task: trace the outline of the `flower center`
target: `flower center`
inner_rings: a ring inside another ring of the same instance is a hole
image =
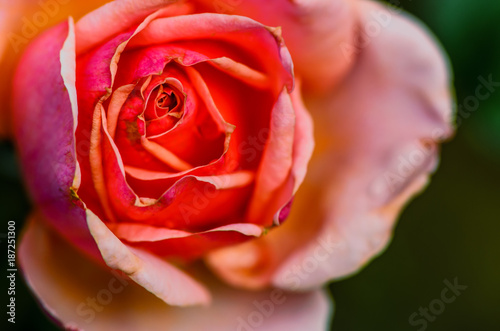
[[[176,122],[182,116],[182,101],[179,96],[179,91],[174,87],[167,83],[163,83],[154,88],[154,89],[151,93],[145,109],[145,119],[148,121],[152,121],[164,118],[166,117],[171,119],[168,121]]]
[[[178,100],[177,96],[172,89],[168,88],[165,91],[163,85],[160,85],[158,93],[156,99],[156,111],[158,116],[162,116],[174,109],[178,104]]]

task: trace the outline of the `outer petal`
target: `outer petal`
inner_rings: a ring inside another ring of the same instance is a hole
[[[77,54],[80,54],[105,41],[111,37],[130,28],[135,24],[139,24],[146,17],[150,14],[160,9],[178,1],[176,0],[145,0],[141,1],[133,0],[123,0],[119,1],[112,1],[83,17],[76,25],[77,43]],[[97,31],[101,33],[94,33]]]
[[[87,209],[87,221],[91,232],[107,265],[112,268],[120,270],[140,285],[157,296],[168,304],[180,306],[184,306],[196,304],[207,304],[210,300],[210,296],[205,288],[175,267],[156,256],[144,251],[130,247],[122,243],[107,227],[100,219]]]
[[[62,23],[46,32],[30,45],[20,62],[14,82],[14,130],[24,177],[32,197],[37,205],[41,206],[42,212],[55,228],[77,246],[98,256],[97,249],[86,225],[84,209],[75,192],[78,188],[80,177],[76,160],[74,133],[76,125],[76,114],[74,72],[75,60],[72,21]]]
[[[248,236],[259,237],[263,232],[262,228],[250,223],[238,223],[228,225],[202,232],[194,233],[164,228],[154,227],[149,225],[125,223],[112,223],[107,225],[113,233],[121,240],[128,243],[129,245],[143,249],[153,253],[161,257],[173,257],[178,261],[182,259],[195,259],[204,255],[207,251],[225,246],[237,244],[248,240]]]
[[[48,313],[58,321],[63,327],[74,330],[99,331],[133,331],[152,330],[165,331],[169,330],[184,331],[198,330],[209,331],[251,330],[274,331],[286,329],[292,331],[315,330],[326,330],[331,312],[330,302],[324,292],[317,291],[301,294],[297,294],[276,290],[253,292],[240,291],[226,287],[214,280],[209,280],[214,291],[214,301],[210,307],[198,308],[176,308],[168,306],[127,279],[122,278],[118,273],[98,268],[44,228],[35,223],[30,223],[23,236],[20,246],[20,263],[28,283]]]
[[[354,1],[338,0],[323,1],[319,0],[277,0],[273,1],[259,0],[196,0],[193,2],[201,4],[201,10],[213,11],[225,14],[233,14],[247,16],[269,26],[282,26],[284,39],[291,54],[297,74],[304,79],[304,88],[312,90],[323,90],[327,88],[331,88],[343,78],[351,66],[354,54],[347,54],[338,46],[343,43],[354,44],[355,28]]]
[[[312,113],[315,125],[316,147],[305,182],[298,192],[288,221],[262,238],[212,254],[210,261],[224,279],[238,286],[257,287],[272,283],[281,288],[304,289],[320,285],[329,280],[342,277],[354,272],[383,249],[388,243],[396,217],[407,200],[423,187],[437,163],[437,143],[451,134],[450,121],[452,105],[449,87],[448,67],[435,43],[415,20],[390,13],[390,23],[360,49],[359,60],[340,88],[322,98],[309,98],[306,103]],[[360,2],[360,26],[366,26],[384,7],[368,2]]]

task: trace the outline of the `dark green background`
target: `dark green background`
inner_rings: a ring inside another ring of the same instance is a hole
[[[428,325],[427,330],[445,331],[500,330],[500,88],[467,118],[463,118],[455,139],[443,145],[441,164],[428,189],[408,206],[400,218],[392,243],[383,255],[372,262],[357,275],[343,281],[331,284],[330,288],[336,303],[336,309],[332,329],[336,331],[366,331],[419,330],[417,326],[411,326],[408,321],[410,315],[439,297],[444,286],[443,281],[458,277],[459,283],[468,287],[454,302],[446,305],[444,312]],[[400,0],[401,7],[419,18],[431,28],[448,52],[454,69],[457,103],[461,104],[465,98],[475,93],[479,76],[487,77],[491,74],[494,81],[500,81],[500,0]],[[11,144],[0,143],[0,207],[2,224],[15,219],[19,230],[30,207],[19,179]],[[40,310],[19,276],[18,278],[16,330],[57,330]],[[0,324],[14,330],[2,316]],[[1,291],[8,286],[2,277]],[[6,238],[0,238],[3,252]]]

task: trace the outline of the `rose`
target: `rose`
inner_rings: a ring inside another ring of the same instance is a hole
[[[28,185],[44,216],[61,235],[90,255],[96,250],[92,237],[82,238],[82,231],[88,227],[107,265],[123,271],[138,283],[172,305],[205,303],[208,299],[207,291],[182,272],[171,271],[172,275],[188,285],[183,292],[194,292],[176,299],[162,284],[151,284],[151,270],[135,273],[142,261],[156,256],[186,260],[199,258],[215,248],[236,244],[262,234],[263,229],[283,220],[286,206],[299,184],[311,151],[312,139],[310,121],[299,102],[299,96],[292,97],[293,77],[289,55],[277,30],[266,27],[248,18],[216,14],[196,14],[190,5],[161,3],[132,13],[129,2],[112,4],[84,18],[74,28],[71,21],[57,26],[40,37],[29,47],[21,60],[14,84],[15,131]],[[111,21],[120,15],[132,16],[129,22],[99,35],[85,33],[97,17]],[[252,136],[260,139],[251,154],[243,147]],[[44,76],[34,81],[29,72],[42,72]],[[29,90],[37,91],[28,98],[23,95]],[[66,221],[69,214],[74,215],[70,226]],[[122,250],[123,258],[116,260],[117,251]],[[34,125],[40,125],[43,129],[32,132]],[[109,249],[109,240],[118,241]]]
[[[39,38],[27,52],[16,77],[15,98],[16,137],[28,185],[40,211],[28,225],[20,247],[21,262],[28,282],[48,311],[65,326],[87,329],[160,329],[159,324],[171,329],[251,329],[259,326],[316,330],[323,329],[328,317],[327,301],[316,288],[328,280],[344,276],[356,270],[387,244],[392,223],[405,200],[421,188],[436,160],[436,143],[450,133],[448,121],[450,107],[446,69],[439,52],[428,37],[396,13],[374,4],[362,2],[333,1],[323,4],[277,1],[269,4],[284,9],[271,16],[260,1],[226,2],[190,2],[196,13],[223,10],[229,14],[241,14],[272,26],[282,26],[284,38],[294,60],[296,77],[304,83],[294,89],[292,107],[284,107],[297,117],[307,115],[299,105],[300,91],[306,93],[306,105],[315,118],[316,153],[305,182],[295,198],[288,221],[257,238],[235,246],[242,236],[234,233],[261,235],[254,220],[232,228],[231,245],[215,250],[205,245],[207,240],[228,244],[227,238],[207,232],[194,236],[198,243],[189,245],[185,227],[178,232],[179,225],[148,227],[154,219],[149,216],[131,226],[123,227],[120,221],[145,214],[122,209],[112,204],[122,200],[125,186],[102,184],[106,181],[120,179],[124,172],[134,169],[108,164],[134,149],[129,145],[119,147],[119,129],[109,132],[113,96],[100,103],[109,84],[109,74],[86,74],[85,68],[103,65],[103,58],[95,55],[109,46],[109,38],[128,31],[159,8],[162,16],[175,5],[123,1],[111,3],[79,21],[76,26],[76,52],[87,52],[72,63],[71,24],[64,23]],[[291,167],[296,177],[282,193],[260,196],[259,208],[267,222],[286,214],[290,205],[276,213],[290,197],[305,172],[303,165],[308,157],[307,120],[297,120],[293,132],[294,160]],[[178,84],[168,80],[169,85],[152,89],[158,111],[167,112],[165,105],[173,108],[171,127],[184,115],[174,108],[185,102]],[[98,268],[100,253],[108,266],[121,271],[172,306],[168,307],[148,296],[128,279],[122,280]],[[208,276],[208,272],[189,260],[201,255],[220,278],[239,288],[261,289],[252,292],[227,288]],[[204,178],[209,189],[199,196],[192,187],[185,191],[204,201],[224,199],[215,189],[227,181],[214,182]],[[123,55],[115,67],[108,54],[107,62],[117,72],[115,82],[127,81],[120,73],[120,66],[129,63],[127,74],[133,75],[142,66]],[[197,203],[196,226],[206,226],[208,217],[227,210],[207,210],[206,203]],[[283,177],[283,164],[265,164],[263,159],[250,170],[274,171],[273,181]],[[229,30],[235,26],[234,16],[195,16],[200,24],[216,17],[229,20],[215,26]],[[133,203],[149,205],[158,187],[136,185],[135,189],[146,193],[146,199],[137,199]],[[209,310],[172,307],[207,302],[207,287],[214,298]],[[141,30],[131,48],[150,44],[153,32],[140,39]],[[136,324],[119,325],[123,318],[119,312],[136,308],[129,318]],[[168,157],[168,166],[183,170],[185,159]],[[296,321],[283,318],[286,312],[299,309],[304,316]],[[78,166],[70,161],[81,151],[90,164]],[[102,85],[95,95],[91,95],[88,81],[97,79]],[[379,23],[379,33],[365,36],[362,31]],[[116,26],[101,26],[118,13],[121,19]],[[122,135],[141,133],[129,125],[122,129]],[[271,75],[287,65],[267,66]],[[90,183],[97,186],[95,194],[82,188]],[[82,129],[91,117],[94,123],[86,134]],[[312,290],[303,294],[285,293],[281,290]],[[157,249],[158,238],[173,243]],[[290,115],[280,115],[277,119],[289,125]],[[265,146],[269,150],[273,129],[270,125],[269,136]],[[222,176],[243,173],[223,169]],[[182,201],[193,212],[194,200]],[[145,80],[140,83],[147,95],[149,86]],[[235,170],[249,171],[238,161]],[[129,109],[134,109],[136,99],[129,98]],[[239,99],[227,94],[221,101]],[[267,107],[268,114],[276,114],[276,108]],[[82,251],[98,264],[81,257]],[[75,118],[79,125],[73,140]],[[53,62],[37,60],[44,55]],[[89,142],[89,154],[85,153],[85,142]],[[283,86],[279,79],[270,86]],[[156,105],[146,102],[146,111]],[[247,36],[243,43],[249,43],[254,39]],[[76,75],[76,92],[71,83]],[[272,54],[272,47],[260,50]],[[126,161],[137,162],[132,154]],[[119,92],[115,101],[125,99]],[[29,71],[36,65],[36,76]],[[118,122],[123,123],[130,119],[122,117]],[[261,145],[253,151],[259,155]],[[279,289],[262,289],[270,285]],[[203,91],[198,84],[195,93]]]
[[[141,8],[129,8],[135,3],[117,2],[104,7],[73,25],[71,20],[47,31],[29,47],[20,62],[14,83],[15,132],[28,184],[44,218],[63,237],[94,259],[102,258],[108,266],[121,271],[170,305],[187,305],[205,303],[210,299],[206,289],[190,277],[158,257],[187,261],[203,256],[215,248],[238,243],[262,234],[264,228],[279,224],[286,216],[284,210],[302,179],[312,146],[310,119],[300,103],[300,95],[290,95],[293,85],[293,76],[289,54],[283,44],[279,30],[268,28],[248,18],[216,14],[196,14],[189,4],[160,2]],[[96,38],[94,23],[97,16],[102,22],[116,19],[120,14],[130,18],[124,25],[108,29]],[[166,270],[169,276],[160,281],[151,279]],[[40,78],[33,80],[32,72],[43,73]],[[256,137],[260,146],[245,141]],[[37,91],[28,98],[22,95],[30,90]],[[252,145],[250,156],[244,144]],[[40,125],[40,130],[27,129]]]

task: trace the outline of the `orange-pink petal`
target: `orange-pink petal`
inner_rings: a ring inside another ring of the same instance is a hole
[[[168,330],[194,330],[215,331],[254,328],[265,331],[276,331],[285,329],[290,331],[319,330],[327,329],[331,315],[331,303],[325,292],[319,290],[301,294],[272,289],[255,292],[237,290],[226,286],[206,274],[207,270],[196,270],[197,274],[205,273],[204,282],[209,284],[214,298],[208,307],[176,307],[168,305],[124,276],[122,272],[112,271],[105,267],[95,265],[76,252],[62,240],[35,221],[29,223],[21,239],[19,250],[20,264],[28,284],[44,308],[60,326],[67,329],[95,331],[114,330],[131,331]]]

